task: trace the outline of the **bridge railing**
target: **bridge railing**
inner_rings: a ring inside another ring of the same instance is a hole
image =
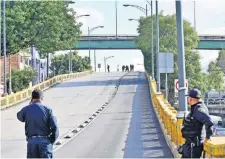
[[[149,83],[149,87],[151,94],[152,101],[154,106],[153,106],[162,127],[165,136],[173,153],[175,158],[180,158],[181,156],[177,151],[177,147],[185,142],[184,138],[182,138],[181,130],[182,124],[182,120],[177,120],[176,116],[177,112],[170,104],[165,102],[166,101],[162,93],[157,93],[156,86],[156,82],[152,80],[152,78],[148,76]],[[204,144],[204,149],[206,156],[204,157],[209,158],[225,158],[225,137],[212,137],[211,140]]]
[[[18,92],[14,94],[8,95],[4,97],[1,97],[1,101],[0,99],[1,105],[1,110],[12,106],[28,99],[31,98],[31,94],[34,89],[46,90],[47,89],[56,84],[64,81],[70,79],[82,76],[87,75],[91,73],[91,71],[84,71],[86,72],[81,72],[68,74],[58,75],[43,82],[29,88]]]
[[[118,36],[114,35],[91,35],[90,38],[90,40],[133,40],[139,35],[116,35]],[[225,36],[223,35],[199,35],[199,39],[202,40],[225,40]],[[80,41],[87,41],[89,40],[89,36],[88,35],[84,35],[80,37]]]
[[[96,40],[133,40],[138,36],[116,36],[118,37],[114,36],[90,36],[90,39],[91,41]],[[83,41],[88,41],[89,39],[89,37],[87,36],[83,36],[78,40]]]
[[[200,40],[225,40],[225,36],[217,35],[201,35],[199,36]]]

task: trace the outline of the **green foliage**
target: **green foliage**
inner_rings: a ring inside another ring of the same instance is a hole
[[[200,57],[199,52],[192,50],[197,47],[199,39],[197,33],[188,21],[184,20],[183,22],[185,50],[185,60],[186,76],[189,81],[189,88],[198,88],[204,93],[207,89],[206,85],[207,81],[206,77],[207,75],[201,72]],[[174,80],[178,78],[178,67],[177,44],[177,40],[176,19],[176,15],[163,15],[163,11],[159,15],[159,46],[159,52],[170,52],[174,53],[174,62],[175,60],[174,68],[175,72],[171,74],[168,74],[169,101],[173,104],[174,102]],[[144,56],[144,62],[146,70],[150,74],[152,70],[151,65],[151,25],[151,17],[150,17],[140,19],[139,24],[138,31],[140,35],[136,40],[137,47],[141,50]],[[161,86],[164,87],[165,85],[165,75],[161,73]],[[156,34],[155,36],[156,31],[154,26],[154,32],[153,36],[154,38],[154,43],[156,40]],[[155,24],[155,14],[152,19],[153,19],[153,24]],[[154,55],[155,53],[155,44],[154,46]],[[155,74],[156,76],[156,71]]]
[[[22,70],[14,69],[13,69],[11,73],[12,78],[11,82],[12,80],[12,91],[15,92],[16,92],[20,91],[29,87],[29,83],[33,80],[36,75],[37,77],[37,72],[36,72],[30,67],[26,67],[26,68]]]
[[[80,28],[81,24],[77,24],[75,18],[76,12],[68,8],[68,3],[64,1],[21,1],[6,1],[6,9],[7,41],[7,53],[15,53],[24,48],[27,48],[33,45],[39,50],[41,57],[46,57],[46,54],[50,53],[54,53],[54,51],[61,50],[70,49],[73,44],[76,44],[80,34]]]
[[[216,61],[216,66],[217,64],[218,68],[219,66],[225,75],[225,50],[221,50],[219,53],[219,55]]]
[[[216,62],[212,62],[214,61],[210,62],[209,66],[208,67],[208,74],[209,72],[208,79],[208,87],[209,85],[208,89],[214,89],[218,91],[223,90],[223,86],[224,80],[223,78],[224,74],[220,67],[219,68],[216,64]]]
[[[69,64],[70,54],[64,54],[66,55],[62,55],[54,56],[54,59],[53,57],[51,65],[50,69],[53,70],[54,75],[64,74],[69,73]],[[91,66],[89,64],[88,57],[85,57],[83,58],[80,56],[75,52],[73,52],[72,54],[71,52],[72,64],[72,72],[84,71],[85,70],[91,69]]]

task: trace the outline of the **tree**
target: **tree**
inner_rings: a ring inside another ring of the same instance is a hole
[[[219,53],[219,55],[216,61],[216,66],[217,64],[218,68],[219,66],[225,75],[225,50],[221,50]]]
[[[208,79],[208,90],[214,89],[218,91],[219,91],[223,90],[223,86],[224,80],[223,78],[224,74],[221,69],[221,68],[216,65],[216,62],[213,61],[209,63],[208,68],[208,74],[209,72]]]
[[[37,76],[37,72],[36,72],[30,67],[26,67],[25,69],[21,70],[17,69],[13,69],[12,72],[12,90],[14,93],[20,91],[29,87],[29,83],[32,81],[35,76]]]
[[[61,55],[54,56],[53,60],[52,61],[50,69],[53,70],[54,74],[56,75],[69,73],[69,59],[72,58],[72,72],[76,72],[80,71],[89,70],[91,69],[91,65],[90,67],[88,60],[88,57],[85,57],[83,58],[76,53],[78,52],[73,52],[71,56],[71,58],[69,54]]]
[[[15,53],[24,48],[30,47],[34,45],[39,51],[41,57],[46,57],[49,53],[53,53],[58,50],[69,49],[74,42],[75,45],[77,41],[80,34],[80,24],[77,24],[75,18],[76,12],[71,9],[68,9],[68,2],[62,1],[6,1],[6,9],[7,41],[7,53]]]
[[[205,86],[206,78],[206,74],[202,73],[201,70],[200,60],[200,56],[198,52],[193,50],[193,49],[197,47],[199,39],[197,33],[187,20],[183,20],[184,34],[185,52],[186,72],[186,76],[189,81],[189,88],[199,88],[202,92],[206,91],[206,84]],[[159,17],[159,24],[160,28],[159,31],[159,40],[160,44],[159,49],[160,52],[169,52],[174,53],[174,73],[168,74],[169,101],[173,104],[174,102],[174,80],[178,78],[178,69],[177,48],[176,15],[163,15],[163,12],[160,12]],[[144,63],[147,73],[151,73],[152,68],[151,67],[151,26],[150,28],[151,16],[146,18],[140,18],[138,29],[139,35],[136,40],[137,47],[141,50],[144,56]],[[161,73],[161,86],[164,87],[165,85],[165,75]],[[156,31],[154,27],[154,32],[153,36],[155,42],[156,38],[155,32]],[[155,15],[152,18],[155,25],[156,20]],[[153,49],[155,50],[155,44]]]

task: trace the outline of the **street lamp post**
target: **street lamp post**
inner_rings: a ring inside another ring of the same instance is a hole
[[[69,62],[69,73],[72,73],[72,51],[70,48]],[[80,15],[76,17],[76,20],[82,17],[88,17],[91,15],[89,14],[82,14],[84,15]]]
[[[178,73],[179,81],[179,111],[177,115],[179,125],[180,124],[182,124],[182,121],[183,115],[187,110],[187,100],[185,96],[186,87],[185,84],[186,75],[185,68],[185,63],[184,46],[184,42],[183,25],[182,8],[182,2],[180,1],[176,1],[176,16],[177,30],[177,34],[178,52],[178,67],[179,75]]]
[[[193,1],[194,5],[194,27],[196,31],[196,4],[195,0]]]
[[[6,18],[5,14],[6,0],[3,0],[3,48],[4,62],[4,94],[8,93],[7,92],[7,88],[6,77]]]
[[[88,26],[88,33],[89,47],[89,63],[91,66],[90,53],[90,33],[95,30],[99,28],[104,28],[104,26],[97,26],[90,29]]]
[[[94,50],[94,67],[96,73],[96,50]]]
[[[157,70],[157,92],[160,92],[160,80],[159,65],[159,61],[158,63],[159,57],[159,26],[158,11],[158,0],[156,0],[156,60],[157,68],[156,66]]]
[[[144,8],[140,6],[136,5],[125,4],[122,6],[127,7],[133,7],[138,9],[142,11],[146,16],[147,18],[148,14],[148,8],[147,7],[148,7],[146,3],[146,7],[147,8]]]
[[[105,71],[106,73],[106,61],[109,59],[114,57],[115,56],[110,56],[108,57],[104,57],[104,61]]]
[[[153,25],[153,4],[152,0],[151,1],[151,29],[152,33],[151,36],[152,34],[151,38],[152,37],[151,41],[152,40],[151,44],[152,46],[152,79],[155,80],[155,76],[154,73],[155,75],[154,62],[154,39],[153,32],[154,34],[153,28],[154,30]]]
[[[135,19],[130,18],[130,19],[127,20],[131,21],[139,21],[139,19]]]
[[[154,69],[154,44],[153,29],[153,5],[152,0],[150,1],[152,2],[147,1],[148,3],[151,7],[151,40],[152,56],[152,76],[153,80],[155,80],[154,75],[155,77],[154,72],[155,72]],[[146,17],[148,16],[148,7],[146,3],[146,8],[145,8],[135,5],[124,4],[123,6],[125,7],[129,7],[128,6],[136,8],[140,10],[145,13]],[[137,19],[127,19],[130,21],[140,21]]]

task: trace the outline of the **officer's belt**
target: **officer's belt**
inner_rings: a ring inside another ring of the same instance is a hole
[[[27,138],[48,138],[50,136],[45,136],[36,135],[32,136]]]
[[[198,145],[200,144],[200,142],[199,137],[195,137],[193,138],[187,138],[186,141],[188,143],[194,143]]]

